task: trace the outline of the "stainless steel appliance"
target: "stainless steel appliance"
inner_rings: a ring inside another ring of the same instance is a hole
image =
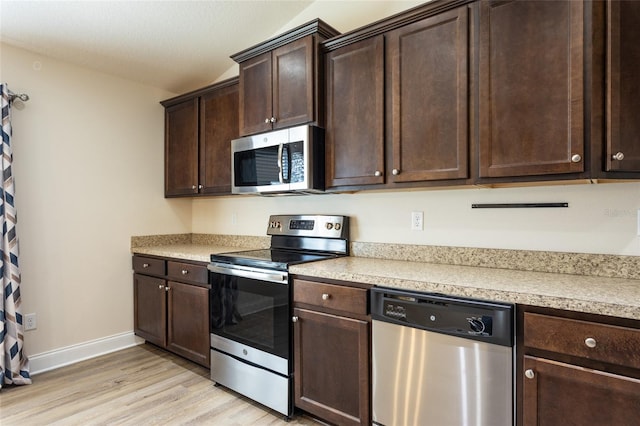
[[[343,216],[309,215],[279,215],[270,217],[266,234],[271,235],[270,249],[244,251],[211,255],[211,262],[208,266],[210,284],[211,379],[289,417],[293,412],[292,373],[292,356],[291,289],[288,273],[289,265],[326,259],[348,255],[349,219]]]
[[[501,426],[512,425],[514,421],[514,392],[513,305],[480,301],[378,287],[372,290],[371,299],[372,331],[372,393],[373,421],[375,425]]]
[[[232,192],[239,194],[259,194],[316,193],[324,191],[324,130],[314,126],[305,125],[231,140]]]

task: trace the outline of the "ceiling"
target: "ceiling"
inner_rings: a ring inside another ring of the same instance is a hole
[[[152,1],[44,1],[0,0],[0,41],[37,53],[176,93],[181,93],[201,87],[216,80],[235,64],[229,56],[270,38],[314,1],[312,0],[274,0],[252,1],[247,0],[171,1],[156,0]]]

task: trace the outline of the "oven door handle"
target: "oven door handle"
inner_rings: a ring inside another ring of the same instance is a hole
[[[226,266],[219,266],[215,264],[209,264],[207,267],[210,272],[251,279],[260,280],[283,284],[288,284],[288,274],[281,272],[272,272],[258,271],[246,268],[247,269],[238,267],[230,268]]]

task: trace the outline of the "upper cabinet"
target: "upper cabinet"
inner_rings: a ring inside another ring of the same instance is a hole
[[[606,132],[605,171],[634,172],[640,172],[640,121],[638,117],[640,109],[640,44],[640,2],[633,0],[627,1],[612,1],[607,4],[607,20],[606,47],[607,51],[606,74],[607,78],[606,95]]]
[[[357,185],[380,184],[384,181],[384,36],[376,36],[327,53],[327,117],[325,137],[326,157],[326,188],[349,185]]]
[[[340,188],[373,185],[380,187],[395,187],[399,184],[426,185],[447,180],[467,179],[469,175],[469,121],[468,10],[466,6],[432,16],[411,14],[379,27],[374,25],[371,38],[365,38],[357,32],[351,37],[333,39],[323,44],[327,52],[327,121],[326,129],[327,188]]]
[[[391,31],[385,36],[387,40],[388,100],[387,111],[391,112],[387,119],[387,125],[391,130],[388,142],[391,146],[389,166],[391,173],[388,177],[390,182],[412,182],[467,178],[469,173],[468,158],[469,141],[468,132],[468,8],[460,7]]]
[[[238,80],[235,78],[174,98],[161,102],[165,109],[165,197],[204,195],[226,195],[231,193],[230,141],[238,136]]]
[[[232,59],[239,63],[240,72],[239,81],[239,98],[240,134],[244,136],[306,123],[313,123],[320,126],[324,125],[323,87],[322,58],[317,44],[339,33],[322,21],[317,19],[258,45],[233,55]]]
[[[479,177],[512,177],[584,172],[585,168],[584,153],[584,62],[583,58],[584,40],[584,3],[580,1],[516,1],[480,2],[479,89],[479,123],[480,127],[479,152]]]

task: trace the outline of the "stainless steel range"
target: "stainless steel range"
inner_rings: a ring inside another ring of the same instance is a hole
[[[211,255],[211,262],[208,266],[210,284],[211,379],[218,384],[225,386],[289,417],[293,414],[291,291],[288,271],[289,265],[309,262],[348,255],[349,218],[344,216],[310,215],[274,215],[269,218],[267,234],[271,236],[270,249],[243,251]]]

